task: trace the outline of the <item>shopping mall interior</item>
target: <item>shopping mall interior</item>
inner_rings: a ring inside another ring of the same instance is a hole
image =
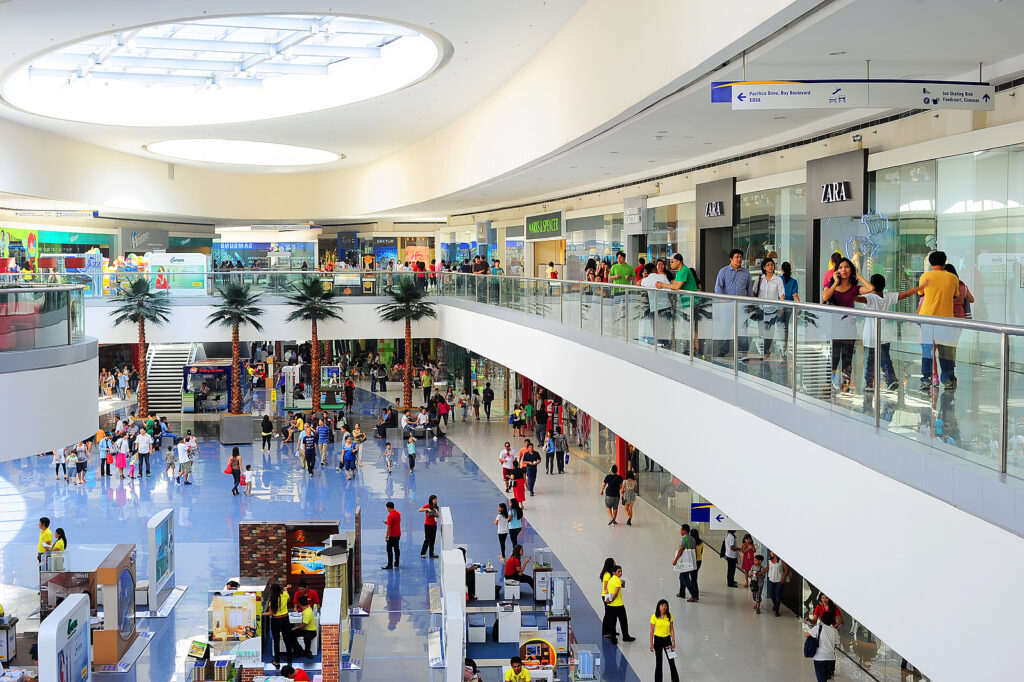
[[[486,682],[536,680],[765,682],[1017,680],[1024,658],[1011,617],[1024,609],[1011,573],[1024,561],[1024,96],[1023,3],[1012,0],[743,0],[725,3],[593,0],[494,2],[183,0],[176,3],[0,1],[0,314],[0,432],[0,682],[262,680]]]

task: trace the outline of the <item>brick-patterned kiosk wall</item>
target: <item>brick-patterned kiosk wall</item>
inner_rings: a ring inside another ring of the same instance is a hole
[[[322,671],[323,681],[340,679],[341,661],[341,654],[340,649],[341,637],[340,629],[344,617],[343,590],[339,588],[326,588],[324,592],[320,617],[321,634],[320,649],[322,653]]]
[[[283,523],[239,523],[239,575],[249,577],[265,577],[277,580],[283,586],[287,585],[290,567],[287,545],[287,526]]]

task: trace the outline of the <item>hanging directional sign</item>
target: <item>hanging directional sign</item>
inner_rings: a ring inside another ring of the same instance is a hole
[[[911,108],[942,109],[994,110],[995,86],[985,83],[902,80],[856,80],[816,80],[773,80],[712,83],[712,102],[730,102],[734,110],[767,109]]]

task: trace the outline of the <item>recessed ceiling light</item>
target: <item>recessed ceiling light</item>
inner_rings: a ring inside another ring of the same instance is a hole
[[[787,116],[783,116],[776,116],[772,118],[775,120],[782,120],[787,118]]]
[[[829,56],[839,56],[848,54],[848,52],[846,51],[834,51],[836,52],[831,52],[830,51]]]
[[[618,154],[621,152],[617,151],[611,151],[608,153],[613,154]]]
[[[713,143],[709,141],[706,141],[701,144],[708,145],[709,145],[713,144]]]
[[[670,132],[666,130],[660,130],[656,132],[662,135],[666,135]]]
[[[179,139],[154,142],[143,147],[147,151],[160,156],[186,161],[253,166],[299,166],[329,163],[344,158],[344,155],[325,150],[281,144],[241,140],[213,139]]]
[[[397,23],[335,15],[289,14],[206,18],[120,30],[66,44],[20,65],[0,86],[2,97],[14,107],[47,117],[98,124],[129,126],[191,126],[271,119],[334,108],[394,92],[429,76],[442,62],[446,42]]]

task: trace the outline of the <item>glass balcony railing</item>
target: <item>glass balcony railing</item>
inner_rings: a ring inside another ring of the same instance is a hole
[[[0,285],[0,351],[17,351],[68,345],[81,341],[84,335],[83,287],[74,285],[54,286],[21,284],[17,285]]]
[[[63,281],[79,282],[86,277],[92,294],[109,297],[133,278],[143,276],[172,297],[213,296],[218,285],[240,280],[269,295],[287,294],[303,277],[318,277],[325,287],[340,288],[345,296],[383,296],[397,277],[413,277],[432,297],[457,299],[513,310],[626,343],[653,353],[696,365],[882,429],[935,450],[976,463],[996,471],[1024,478],[1024,327],[829,306],[576,281],[471,274],[344,270],[331,273],[308,271],[235,271],[212,273],[122,273],[106,275],[62,275]],[[78,328],[70,311],[64,329]]]

